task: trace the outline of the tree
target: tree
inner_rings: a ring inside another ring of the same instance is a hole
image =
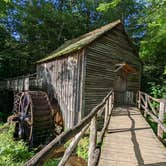
[[[146,0],[139,1],[137,0],[113,0],[110,2],[105,1],[104,3],[100,3],[99,8],[98,6],[98,11],[102,13],[102,20],[105,20],[106,22],[107,23],[117,19],[120,19],[123,23],[129,36],[135,41],[135,44],[139,45],[139,43],[143,36],[143,34],[144,28],[143,30],[144,25],[138,21],[140,17],[143,13],[141,12],[144,10],[146,2],[145,2]]]
[[[159,89],[158,91],[159,97],[163,96],[166,91],[166,49],[165,51],[166,45],[166,15],[166,1],[160,0],[148,0],[148,3],[145,11],[144,12],[145,17],[141,18],[140,21],[145,24],[146,24],[146,32],[145,36],[141,42],[140,51],[140,56],[144,62],[145,63],[144,72],[144,79],[143,86],[145,90],[150,90],[153,94],[155,91],[155,89]]]

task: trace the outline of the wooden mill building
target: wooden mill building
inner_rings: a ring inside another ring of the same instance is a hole
[[[86,115],[88,114],[90,110],[100,102],[113,87],[115,91],[115,102],[118,104],[134,104],[135,92],[140,89],[141,66],[141,62],[133,45],[126,34],[122,24],[119,20],[95,30],[81,36],[77,38],[66,42],[59,48],[46,58],[42,59],[37,62],[37,74],[40,79],[42,77],[43,87],[48,93],[51,99],[56,101],[58,103],[63,116],[64,122],[66,127],[71,127]]]

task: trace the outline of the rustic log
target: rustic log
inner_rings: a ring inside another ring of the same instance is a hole
[[[104,127],[106,125],[109,113],[109,100],[107,100],[105,106],[105,114],[104,123]]]
[[[157,102],[160,102],[160,99],[157,99],[145,93],[140,91],[140,92],[142,95],[146,95],[151,99]]]
[[[92,166],[97,166],[98,164],[99,159],[101,150],[101,148],[96,148],[95,150],[94,157],[92,162]]]
[[[94,156],[96,147],[97,135],[97,116],[94,116],[94,117],[91,122],[90,129],[89,144],[88,159],[88,166],[93,166],[92,164],[94,163],[92,163]]]
[[[105,132],[109,123],[110,117],[110,115],[107,119],[107,120],[104,125],[104,127],[103,127],[98,139],[98,145],[100,146],[103,140]]]
[[[159,119],[162,124],[164,120],[165,103],[164,102],[160,102],[159,115]],[[162,139],[163,137],[163,129],[162,129],[160,124],[158,124],[158,128],[157,133],[158,137]]]
[[[69,146],[66,150],[64,155],[63,156],[63,157],[58,165],[59,166],[64,166],[65,164],[68,160],[72,153],[76,147],[78,143],[83,136],[86,130],[88,129],[89,125],[89,124],[83,128],[80,133],[77,134],[73,139]]]

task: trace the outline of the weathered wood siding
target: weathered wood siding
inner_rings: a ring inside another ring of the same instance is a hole
[[[83,50],[76,53],[72,54],[68,56],[55,59],[50,62],[47,62],[43,64],[39,64],[37,67],[37,72],[39,77],[43,79],[43,88],[47,91],[50,98],[50,99],[54,98],[58,101],[63,117],[65,125],[65,127],[70,128],[75,124],[76,124],[79,119],[81,115],[82,106],[81,102],[82,94],[82,86],[83,80],[82,82],[83,72],[84,62],[84,58],[83,54],[84,52]]]
[[[87,47],[86,54],[86,71],[85,86],[84,99],[85,107],[84,109],[86,114],[96,105],[101,101],[113,86],[113,83],[116,78],[116,73],[114,72],[115,66],[115,64],[125,62],[136,69],[138,73],[134,74],[129,74],[127,81],[127,89],[125,90],[132,90],[137,91],[140,87],[140,72],[141,64],[140,62],[136,56],[133,49],[129,43],[128,40],[127,36],[119,29],[118,28],[114,28],[109,32],[104,35],[99,39],[97,40],[92,44]]]

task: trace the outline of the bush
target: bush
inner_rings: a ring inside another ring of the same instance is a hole
[[[14,141],[13,138],[14,126],[10,125],[8,130],[5,130],[0,133],[0,165],[3,166],[19,166],[23,165],[24,162],[30,158],[31,158],[34,153],[28,151],[28,147],[26,145],[23,141]]]
[[[88,160],[88,155],[89,141],[89,137],[87,136],[85,137],[83,137],[79,142],[77,146],[76,151],[77,156],[83,158],[84,160]],[[71,142],[71,140],[67,142],[64,146],[65,148],[69,147],[69,146]]]
[[[157,85],[154,84],[154,82],[151,86],[151,94],[156,98],[162,98],[166,99],[166,84],[165,86]]]
[[[82,138],[78,144],[76,152],[77,155],[82,158],[86,160],[88,160],[88,155],[89,141],[89,137],[85,137],[83,138]]]

